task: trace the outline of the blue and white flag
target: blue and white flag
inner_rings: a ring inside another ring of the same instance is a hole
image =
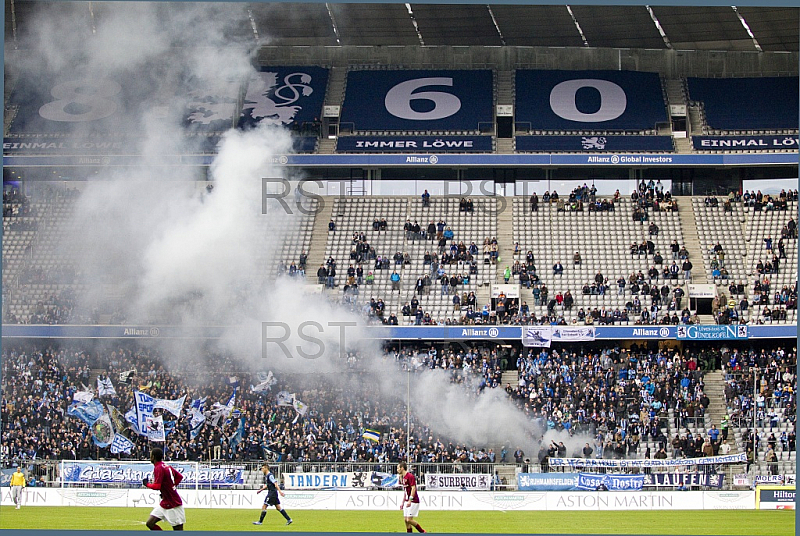
[[[256,386],[250,385],[250,392],[258,392],[269,391],[271,388],[277,381],[274,377],[272,371],[270,371],[265,376],[264,373],[258,373],[259,382]]]
[[[70,405],[67,410],[68,415],[78,418],[90,426],[93,425],[96,420],[102,416],[104,412],[102,403],[97,400],[92,400],[87,403]]]
[[[239,424],[236,431],[230,439],[230,446],[235,450],[242,440],[244,436],[245,432],[246,421],[246,417],[241,416],[239,420]]]
[[[159,442],[165,442],[166,435],[164,426],[163,417],[159,415],[158,417],[149,417],[147,420],[147,429],[148,431],[147,436],[150,441]]]
[[[206,420],[205,413],[205,407],[206,397],[193,400],[190,406],[189,412],[190,418],[190,435],[191,439],[195,439]]]
[[[208,413],[207,418],[212,426],[219,427],[228,417],[233,409],[236,395],[236,391],[234,388],[234,391],[226,405],[222,405],[218,402],[214,403],[211,410]]]
[[[296,395],[290,393],[287,391],[279,391],[276,396],[276,404],[279,406],[293,406],[293,402]]]
[[[148,394],[138,391],[134,392],[134,397],[136,416],[136,423],[138,427],[138,434],[149,436],[148,419],[152,419],[154,417],[153,412],[155,404],[155,399]]]
[[[308,410],[308,406],[304,403],[300,401],[295,397],[292,402],[292,405],[297,412],[295,419],[293,420],[293,424],[297,422],[301,416],[305,416]]]
[[[92,390],[88,387],[84,386],[84,390],[76,391],[73,396],[73,401],[80,403],[88,403],[94,398],[94,394]]]
[[[134,443],[124,436],[120,434],[115,434],[112,440],[110,448],[110,453],[117,454],[123,452],[129,454],[134,446]]]
[[[136,433],[140,435],[145,435],[140,432],[138,424],[137,416],[135,408],[131,408],[124,416],[125,420],[131,425],[131,429]]]
[[[181,411],[186,398],[185,394],[184,396],[180,398],[175,400],[159,399],[155,399],[154,409],[163,409],[171,413],[176,417],[180,417]]]
[[[114,397],[118,395],[109,377],[102,379],[98,376],[97,381],[98,396],[110,396]]]

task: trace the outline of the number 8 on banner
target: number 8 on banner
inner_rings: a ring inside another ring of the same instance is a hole
[[[56,100],[43,105],[39,110],[40,116],[45,119],[62,122],[82,122],[99,120],[108,117],[117,111],[117,103],[110,98],[118,94],[122,88],[118,83],[108,80],[76,80],[59,84],[51,89],[51,94]]]

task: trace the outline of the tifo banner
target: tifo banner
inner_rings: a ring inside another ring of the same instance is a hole
[[[680,325],[676,327],[676,336],[677,340],[739,340],[748,338],[748,325]]]
[[[530,70],[518,69],[515,73],[515,89],[516,123],[527,123],[530,130],[598,130],[637,131],[653,129],[656,123],[668,121],[659,74],[654,72],[595,70],[586,71],[574,70]]]
[[[569,491],[576,490],[595,491],[599,490],[610,491],[628,491],[641,490],[644,483],[644,475],[625,475],[582,473],[519,473],[518,478],[518,489],[528,491]]]
[[[319,121],[328,77],[328,70],[320,67],[305,66],[299,67],[270,67],[262,67],[261,72],[253,74],[248,83],[239,123],[240,127],[253,125],[259,123],[281,126]]]
[[[548,458],[548,464],[552,467],[612,467],[623,468],[646,467],[669,467],[703,465],[714,465],[719,464],[742,463],[746,462],[746,455],[743,453],[732,455],[725,455],[697,458],[675,459],[647,459],[629,460],[607,459],[561,458]]]
[[[10,485],[11,475],[17,470],[12,468],[6,469],[0,469],[0,487],[7,487]]]
[[[715,473],[706,473],[692,472],[690,473],[657,473],[645,475],[644,480],[644,485],[649,486],[688,487],[697,486],[721,488],[724,480],[724,475]]]
[[[155,399],[149,395],[136,390],[134,393],[134,407],[136,418],[136,424],[138,433],[145,436],[149,435],[148,421],[154,417],[153,413],[155,401]]]
[[[576,489],[578,481],[578,473],[564,473],[555,472],[551,473],[517,473],[518,490],[522,491],[567,491]]]
[[[555,342],[591,341],[595,340],[595,327],[559,327],[552,327],[552,341]]]
[[[517,152],[570,152],[574,153],[585,152],[673,152],[674,148],[671,136],[652,136],[648,135],[638,136],[534,136],[520,135],[515,137],[515,148]]]
[[[644,482],[644,475],[618,475],[608,474],[580,473],[578,476],[578,483],[577,488],[583,490],[623,491],[628,491],[641,490]]]
[[[336,151],[350,153],[383,153],[398,152],[403,153],[416,152],[437,153],[456,152],[460,153],[471,152],[492,152],[492,136],[390,136],[354,136],[340,136],[337,141]]]
[[[523,337],[522,341],[524,346],[529,347],[551,347],[552,339],[552,329],[548,326],[542,326],[538,327],[523,327]]]
[[[61,466],[62,481],[66,484],[119,484],[140,485],[143,478],[152,476],[153,468],[152,464],[146,463],[118,463],[87,461],[62,461]],[[168,463],[184,476],[181,486],[209,485],[219,486],[224,485],[243,484],[244,467],[235,466],[211,467],[195,463]]]
[[[753,477],[752,484],[753,487],[761,485],[795,485],[795,475],[791,474],[784,475],[780,474],[778,475],[756,475]],[[750,481],[747,481],[744,485],[751,485]]]
[[[331,472],[329,473],[283,473],[282,475],[286,489],[333,489],[366,488],[377,486],[382,486],[385,479],[380,476],[374,478],[377,473],[363,472]]]
[[[524,511],[625,510],[630,511],[728,509],[753,509],[755,505],[755,491],[731,492],[710,491],[616,492],[493,492],[431,491],[420,495],[421,507],[426,511]],[[139,481],[139,486],[128,489],[112,488],[26,488],[23,493],[23,506],[87,506],[152,508],[160,502],[159,492],[142,487]],[[398,511],[403,501],[403,491],[334,490],[288,490],[280,501],[289,511],[310,509],[319,510]],[[261,507],[264,495],[257,495],[255,490],[204,490],[186,489],[182,484],[178,490],[186,508],[252,509]],[[10,507],[13,503],[10,488],[1,488],[0,493],[0,506]]]
[[[173,400],[161,399],[155,399],[154,405],[154,409],[163,409],[171,413],[176,417],[180,417],[181,411],[186,398],[186,394],[184,396],[178,399]]]
[[[463,490],[476,491],[480,490],[485,491],[490,489],[491,480],[491,476],[487,474],[425,474],[425,485],[427,490]]]
[[[394,70],[386,71],[364,70],[352,70],[347,73],[346,91],[340,121],[342,127],[350,126],[356,131],[374,130],[385,131],[415,131],[448,130],[477,131],[481,123],[490,125],[494,122],[493,105],[492,72],[488,70]]]
[[[692,136],[692,142],[695,150],[703,150],[710,151],[717,150],[721,151],[742,150],[798,149],[798,138],[795,136]]]

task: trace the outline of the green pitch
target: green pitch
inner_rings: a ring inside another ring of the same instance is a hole
[[[584,511],[560,512],[528,512],[422,511],[418,519],[423,528],[433,533],[600,534],[719,535],[778,536],[795,534],[795,511],[764,511],[720,510],[705,511],[588,512]],[[290,511],[295,523],[287,527],[283,518],[273,509],[269,510],[262,526],[253,526],[252,521],[258,520],[259,510],[187,509],[187,530],[253,531],[272,532],[405,532],[401,511],[337,511],[303,510]],[[23,507],[20,511],[5,505],[0,510],[0,529],[147,530],[144,524],[150,509],[136,508],[58,507]],[[169,525],[162,521],[161,526],[169,531]]]

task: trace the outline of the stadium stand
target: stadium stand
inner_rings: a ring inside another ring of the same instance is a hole
[[[700,103],[704,118],[704,126],[709,134],[760,133],[770,134],[797,133],[798,85],[798,77],[781,77],[737,78],[687,78],[688,95],[691,103]]]
[[[673,314],[680,314],[684,302],[668,311],[675,288],[685,286],[683,272],[676,278],[665,278],[663,272],[673,261],[671,243],[685,244],[679,217],[665,194],[660,192],[661,208],[652,206],[653,192],[647,193],[651,200],[639,207],[639,199],[623,198],[591,201],[588,186],[584,185],[565,199],[561,197],[553,203],[552,192],[545,192],[535,211],[531,210],[530,199],[514,198],[514,240],[519,243],[519,251],[514,261],[526,264],[529,251],[532,255],[541,288],[533,284],[531,293],[525,292],[532,313],[549,321],[574,323],[595,313],[599,315],[594,320],[600,323],[656,323]],[[574,298],[574,303],[568,308],[562,301],[548,312],[548,300],[568,291]],[[658,296],[653,314],[648,310],[653,304],[649,288],[654,286]],[[647,213],[647,223],[633,213],[643,210]],[[548,299],[541,299],[542,287],[548,288]],[[561,263],[563,272],[557,274],[554,268],[555,263]],[[617,281],[620,277],[626,282],[621,293]],[[654,262],[655,254],[661,254],[662,264]],[[665,284],[668,290],[666,296],[661,289]],[[654,278],[649,274],[652,268],[656,270]],[[551,199],[544,203],[545,195]],[[581,202],[583,209],[577,210]]]
[[[481,133],[482,125],[493,125],[493,73],[489,70],[364,70],[349,70],[340,122],[340,132],[354,132],[379,135],[389,132],[401,132],[413,135],[466,134],[476,135]]]
[[[128,459],[92,445],[86,423],[66,413],[80,385],[94,385],[98,377],[111,379],[117,394],[99,397],[125,414],[132,403],[134,390],[143,390],[157,398],[173,399],[187,394],[187,400],[226,401],[237,384],[236,413],[230,415],[216,427],[207,422],[195,439],[190,437],[186,413],[176,420],[166,444],[174,460],[256,461],[265,457],[281,464],[284,469],[324,467],[336,461],[358,464],[391,464],[405,456],[404,400],[390,401],[368,410],[371,401],[382,399],[376,387],[363,383],[362,360],[377,358],[350,352],[345,381],[318,375],[279,375],[269,392],[252,391],[248,386],[259,382],[228,356],[203,351],[180,364],[180,372],[165,368],[171,362],[160,349],[127,343],[100,349],[88,343],[4,345],[2,365],[4,382],[2,466],[38,458],[46,485],[59,485],[49,459]],[[716,348],[654,349],[634,344],[627,348],[612,344],[544,349],[520,349],[483,341],[469,346],[416,343],[387,345],[380,360],[419,375],[430,369],[448,369],[452,380],[474,394],[486,389],[502,389],[528,414],[534,429],[561,431],[580,438],[565,455],[583,457],[583,442],[590,442],[593,458],[639,459],[654,455],[663,447],[670,458],[702,457],[704,444],[713,434],[706,411],[715,403],[709,399],[711,371],[722,364],[730,423],[710,444],[716,454],[726,436],[733,445],[733,453],[747,451],[747,434],[754,417],[760,435],[759,454],[750,474],[775,471],[763,461],[774,431],[781,456],[777,470],[787,472],[793,459],[796,370],[795,354],[777,346]],[[455,471],[469,471],[472,463],[512,464],[531,472],[548,471],[546,458],[557,454],[556,445],[544,444],[537,454],[497,439],[498,445],[463,445],[429,431],[425,414],[414,414],[414,463],[450,463]],[[307,416],[299,421],[293,408],[279,406],[274,395],[279,391],[294,392],[310,408]],[[760,409],[753,415],[752,364],[759,364],[761,390],[754,404]],[[369,425],[384,431],[378,444],[361,438],[361,430]],[[135,446],[130,458],[137,459],[149,448],[146,439],[131,433]],[[517,371],[519,382],[502,384],[508,371]],[[136,369],[136,373],[125,381],[118,380],[121,373]],[[238,434],[239,419],[244,419],[244,434]],[[360,387],[353,391],[345,387],[348,381]]]

